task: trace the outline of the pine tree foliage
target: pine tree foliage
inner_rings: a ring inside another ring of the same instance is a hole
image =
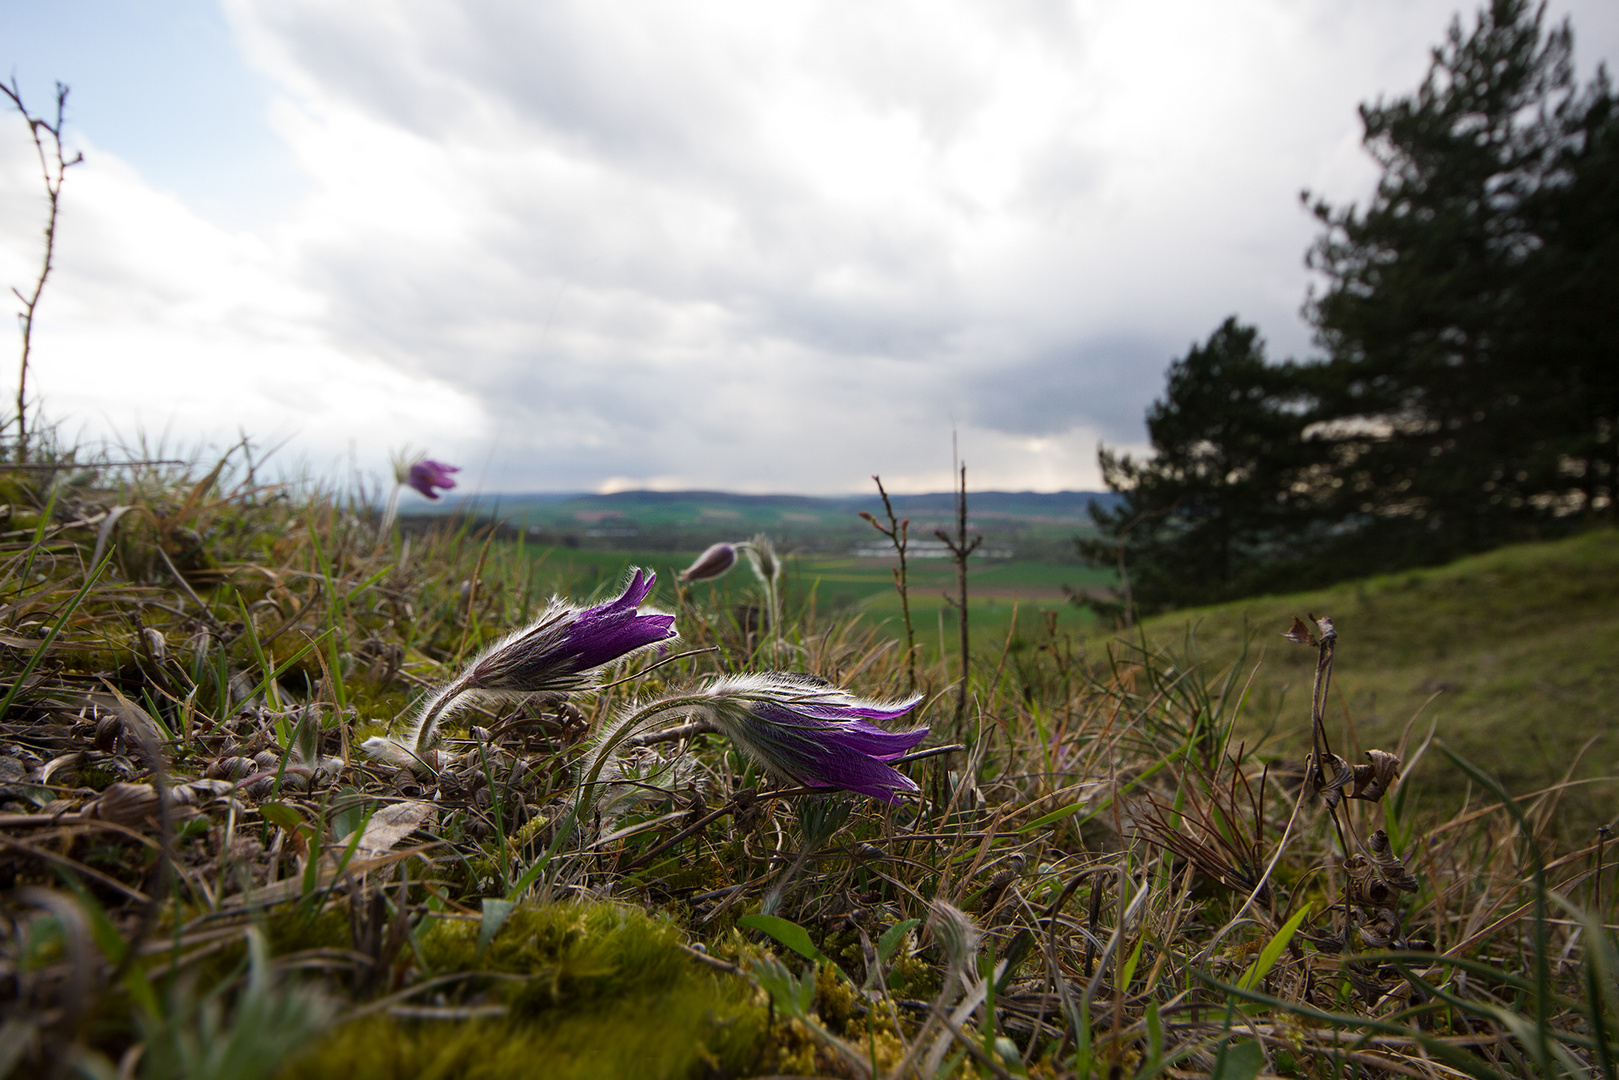
[[[1619,104],[1602,69],[1583,89],[1575,80],[1570,24],[1544,26],[1544,9],[1520,0],[1492,0],[1467,31],[1455,20],[1415,93],[1361,107],[1365,147],[1383,170],[1367,206],[1310,205],[1324,229],[1306,259],[1320,279],[1304,307],[1326,356],[1306,363],[1267,364],[1256,330],[1231,319],[1170,369],[1165,394],[1147,413],[1154,454],[1142,461],[1101,448],[1103,479],[1126,499],[1116,510],[1095,512],[1099,535],[1078,545],[1092,561],[1124,568],[1135,602],[1148,611],[1445,560],[1513,541],[1547,536],[1616,517],[1619,437]]]
[[[1611,100],[1604,75],[1581,95],[1573,78],[1573,33],[1566,22],[1545,32],[1542,11],[1520,0],[1495,0],[1468,35],[1455,21],[1416,94],[1361,108],[1365,144],[1384,172],[1367,208],[1314,205],[1325,228],[1307,260],[1327,281],[1306,307],[1330,356],[1316,383],[1324,391],[1315,438],[1330,444],[1340,495],[1332,510],[1388,561],[1429,562],[1532,535],[1574,511],[1612,514],[1611,472],[1600,475],[1604,444],[1611,447],[1612,407],[1587,392],[1619,361],[1611,336],[1619,299],[1599,251],[1611,252],[1613,231],[1611,136]]]
[[[1294,515],[1292,489],[1298,459],[1287,451],[1299,447],[1308,407],[1292,365],[1268,365],[1257,330],[1232,318],[1168,369],[1166,394],[1148,411],[1147,424],[1155,454],[1144,462],[1101,448],[1100,458],[1106,484],[1125,498],[1111,510],[1092,505],[1100,537],[1079,541],[1080,554],[1103,565],[1115,565],[1122,544],[1133,600],[1146,613],[1177,604],[1213,602],[1251,590],[1266,567],[1284,551]]]

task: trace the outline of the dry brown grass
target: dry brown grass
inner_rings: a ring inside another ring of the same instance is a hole
[[[923,795],[894,809],[866,799],[774,789],[717,735],[653,743],[627,753],[646,783],[617,785],[569,832],[585,736],[626,703],[689,685],[706,674],[775,666],[813,673],[870,697],[899,695],[911,678],[903,649],[865,624],[794,609],[780,654],[754,611],[732,612],[666,591],[690,657],[638,661],[601,692],[473,714],[422,774],[379,766],[355,752],[485,642],[526,621],[539,604],[528,552],[467,530],[378,538],[375,515],[326,491],[266,485],[232,459],[209,471],[36,469],[0,474],[6,516],[0,588],[0,858],[6,1068],[162,1075],[414,1075],[435,1060],[451,1072],[508,1076],[550,1054],[555,1075],[613,1075],[613,1046],[645,1043],[668,1074],[1175,1076],[1614,1076],[1613,876],[1604,842],[1559,850],[1547,831],[1570,786],[1508,796],[1485,774],[1410,735],[1385,748],[1404,762],[1379,798],[1328,803],[1338,762],[1262,764],[1232,734],[1251,670],[1241,659],[1216,672],[1158,651],[1084,652],[1058,632],[1019,656],[977,658],[959,725],[950,665],[919,668],[930,746],[962,745],[908,765]],[[1473,783],[1467,805],[1418,819],[1409,793],[1438,772]],[[1370,780],[1351,760],[1343,794],[1371,794]],[[1310,709],[1291,718],[1309,741]],[[805,949],[824,961],[798,975]]]

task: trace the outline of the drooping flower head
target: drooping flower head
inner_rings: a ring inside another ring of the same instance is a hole
[[[522,696],[543,693],[564,693],[587,688],[595,682],[596,668],[677,637],[672,615],[637,610],[652,590],[656,575],[636,568],[622,595],[606,603],[582,608],[555,599],[536,622],[503,638],[472,661],[459,676],[429,699],[409,741],[416,755],[431,747],[437,722],[465,695]],[[372,739],[364,747],[379,756],[398,757],[386,744],[391,740]]]
[[[410,465],[402,482],[429,499],[436,500],[440,497],[435,489],[450,489],[456,487],[456,482],[451,475],[460,471],[459,467],[450,465],[429,459],[422,459]]]
[[[893,721],[911,711],[921,699],[920,694],[898,702],[869,701],[800,676],[781,673],[723,676],[700,693],[707,700],[700,710],[711,724],[779,779],[805,786],[845,789],[894,803],[901,792],[913,793],[919,790],[914,782],[888,764],[914,748],[929,733],[926,727],[890,733],[872,721]]]
[[[731,543],[720,542],[710,546],[687,568],[679,576],[682,582],[705,580],[719,577],[729,571],[737,562],[737,547]]]

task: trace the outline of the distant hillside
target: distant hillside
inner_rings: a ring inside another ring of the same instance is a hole
[[[761,531],[769,534],[780,544],[807,551],[843,551],[879,538],[858,515],[862,510],[882,517],[882,502],[875,494],[824,497],[793,495],[753,495],[708,491],[629,491],[612,494],[490,494],[444,499],[435,505],[410,507],[413,516],[459,514],[501,520],[526,529],[536,540],[585,547],[631,547],[656,550],[699,548],[717,540],[735,540]],[[969,529],[984,535],[987,543],[1018,548],[1020,556],[1067,559],[1073,536],[1090,528],[1089,507],[1095,501],[1108,505],[1117,497],[1105,492],[1065,492],[1049,493],[984,491],[968,493]],[[893,496],[895,513],[911,519],[911,536],[920,541],[953,522],[954,504],[950,493]]]
[[[1294,615],[1332,616],[1340,634],[1327,720],[1335,750],[1358,763],[1363,748],[1395,749],[1413,716],[1407,761],[1430,729],[1480,765],[1497,772],[1519,794],[1559,782],[1571,769],[1576,777],[1614,776],[1619,770],[1619,731],[1613,703],[1619,699],[1619,533],[1607,528],[1556,542],[1512,546],[1440,567],[1374,577],[1307,593],[1261,597],[1161,616],[1143,624],[1149,640],[1183,654],[1190,640],[1210,671],[1229,664],[1248,645],[1240,685],[1257,666],[1241,730],[1250,741],[1269,730],[1274,750],[1299,763],[1309,746],[1308,714],[1316,652],[1281,638]],[[1562,797],[1562,811],[1584,822],[1612,821],[1619,812],[1619,787],[1612,780],[1572,789]],[[1467,780],[1434,752],[1419,764],[1424,785],[1459,795]]]

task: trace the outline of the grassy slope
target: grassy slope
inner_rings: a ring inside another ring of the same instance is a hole
[[[1619,773],[1619,746],[1615,742],[1614,702],[1619,698],[1619,533],[1604,529],[1559,542],[1514,546],[1439,568],[1382,576],[1306,593],[1256,598],[1154,618],[1143,626],[1150,640],[1180,651],[1191,633],[1202,658],[1228,665],[1249,638],[1248,667],[1258,664],[1245,727],[1252,736],[1275,726],[1276,749],[1292,753],[1308,741],[1306,722],[1315,653],[1280,638],[1294,614],[1331,615],[1339,631],[1329,733],[1356,753],[1370,747],[1394,749],[1408,720],[1423,710],[1412,735],[1412,750],[1435,722],[1438,736],[1499,774],[1517,792],[1560,780],[1584,745],[1596,737],[1575,774],[1586,777]],[[1619,808],[1619,789],[1611,782],[1576,788],[1564,802],[1584,820],[1611,820]],[[1446,768],[1435,754],[1422,765],[1427,782],[1447,789]]]

